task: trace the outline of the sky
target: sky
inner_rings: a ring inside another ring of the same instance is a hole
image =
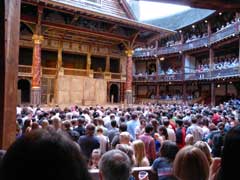
[[[152,2],[140,1],[140,19],[138,20],[147,20],[157,18],[164,17],[178,13],[190,9],[190,7],[186,6],[175,5],[171,4],[161,3]]]

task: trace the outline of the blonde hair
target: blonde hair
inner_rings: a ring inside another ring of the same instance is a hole
[[[177,154],[173,164],[173,174],[179,178],[179,179],[188,180],[208,180],[209,176],[209,164],[205,155],[199,148],[192,146],[189,145],[181,149]]]
[[[209,164],[210,166],[212,162],[212,156],[211,155],[210,148],[206,142],[201,141],[197,141],[194,145],[194,147],[196,147],[200,149],[206,156],[208,160]]]
[[[142,161],[146,156],[145,147],[145,143],[144,145],[143,141],[139,140],[137,140],[132,143],[134,151],[135,157],[136,162],[137,166],[141,166]]]

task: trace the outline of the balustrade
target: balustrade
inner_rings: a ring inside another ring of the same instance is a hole
[[[144,49],[136,51],[135,52],[133,57],[151,57],[157,55],[173,54],[176,53],[180,52],[189,51],[189,50],[203,47],[207,47],[210,45],[229,37],[234,36],[235,36],[240,33],[240,22],[236,22],[233,24],[231,24],[223,29],[215,33],[212,33],[210,37],[205,37],[197,39],[192,40],[192,41],[187,43],[174,45],[169,47],[162,47],[158,49]]]
[[[231,68],[223,69],[219,70],[215,70],[204,72],[189,73],[185,73],[183,77],[183,73],[177,74],[157,75],[134,75],[133,78],[135,82],[140,82],[144,81],[148,82],[152,82],[156,81],[161,82],[171,81],[196,80],[208,80],[221,78],[237,76],[240,76],[240,67],[235,67]]]

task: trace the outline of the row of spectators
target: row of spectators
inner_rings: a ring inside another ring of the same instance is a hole
[[[239,66],[239,59],[237,57],[233,56],[231,57],[218,57],[214,58],[213,70],[222,70],[232,68],[234,68]],[[202,72],[208,72],[210,70],[209,65],[210,64],[202,64],[198,65],[196,70],[195,71],[199,73]]]

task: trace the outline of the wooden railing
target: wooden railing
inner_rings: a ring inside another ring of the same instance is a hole
[[[55,68],[49,68],[43,67],[42,70],[42,75],[55,76],[57,72],[57,69]]]
[[[104,79],[104,72],[94,72],[93,74],[93,78],[98,79]]]
[[[240,67],[233,67],[235,68],[231,68],[219,70],[215,70],[204,72],[189,73],[181,74],[177,74],[159,75],[133,75],[133,80],[136,82],[157,82],[176,81],[182,81],[201,80],[209,80],[221,78],[231,77],[240,76]]]
[[[64,75],[80,76],[87,76],[88,75],[87,70],[81,69],[66,68],[64,68]]]
[[[111,73],[111,79],[121,79],[121,73]]]
[[[158,56],[168,54],[172,54],[187,51],[194,49],[203,47],[207,47],[217,42],[225,39],[231,37],[233,37],[239,34],[240,32],[240,22],[234,22],[236,23],[230,25],[219,31],[211,34],[211,36],[200,38],[187,43],[174,45],[169,47],[162,47],[158,49],[144,49],[135,51],[133,57],[153,57],[157,55]]]
[[[135,102],[136,104],[151,103],[168,104],[183,104],[184,102],[182,98],[178,99],[170,99],[168,100],[164,99],[152,98],[154,99],[148,98],[142,98],[137,96],[137,97],[134,98],[136,99]],[[190,100],[186,100],[186,101],[188,104],[192,104],[201,102],[204,98],[205,97],[197,97],[199,98],[195,98]]]
[[[24,76],[32,76],[32,66],[22,65],[18,65],[18,71],[19,75]]]

